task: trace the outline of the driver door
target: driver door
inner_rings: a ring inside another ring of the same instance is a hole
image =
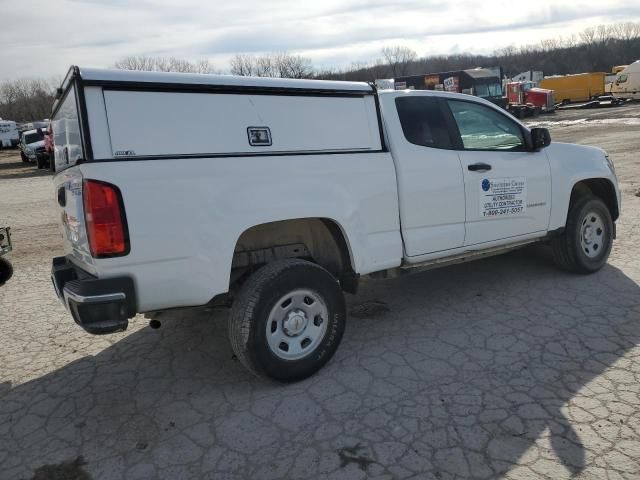
[[[483,249],[491,243],[522,236],[544,235],[547,231],[550,212],[551,188],[550,166],[544,151],[533,152],[528,148],[523,127],[499,109],[473,101],[446,99],[455,126],[464,179],[466,211],[464,246],[481,245]]]

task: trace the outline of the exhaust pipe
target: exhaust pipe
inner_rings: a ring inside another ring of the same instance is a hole
[[[153,329],[158,329],[161,327],[161,323],[159,320],[153,319],[149,321],[149,327]]]

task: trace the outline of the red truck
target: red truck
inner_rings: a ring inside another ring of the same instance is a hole
[[[555,108],[554,91],[536,87],[535,82],[528,81],[514,82],[510,82],[506,84],[507,103],[506,109],[518,118],[522,118],[526,116],[536,116],[542,112],[553,112]]]

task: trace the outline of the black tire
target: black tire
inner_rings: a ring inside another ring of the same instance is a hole
[[[4,285],[13,275],[13,268],[11,263],[7,259],[0,257],[0,286]]]
[[[21,151],[20,153],[22,161],[26,163],[29,163],[29,159],[28,158],[24,153],[24,152]]]
[[[45,168],[45,162],[43,157],[39,156],[38,156],[36,160],[37,166],[38,169],[42,169]]]
[[[266,377],[285,382],[300,380],[311,376],[326,364],[336,351],[344,332],[346,320],[346,310],[344,297],[337,280],[324,268],[308,261],[297,259],[288,259],[272,262],[262,267],[251,276],[242,287],[234,302],[228,324],[229,338],[234,352],[241,363],[257,376]],[[322,334],[318,336],[317,345],[302,358],[291,360],[284,359],[276,355],[269,345],[267,338],[267,329],[270,313],[285,296],[301,289],[311,291],[320,299],[326,308],[328,318],[319,320],[326,322],[326,328]]]
[[[555,263],[564,270],[575,273],[586,274],[595,272],[601,269],[607,261],[611,250],[613,237],[613,222],[610,211],[601,199],[590,194],[586,194],[578,198],[570,208],[567,219],[565,230],[562,234],[552,239],[551,244]],[[586,254],[581,242],[583,223],[591,220],[586,216],[593,211],[602,219],[603,227],[602,237],[604,245],[595,244],[594,247],[598,250],[593,257]]]

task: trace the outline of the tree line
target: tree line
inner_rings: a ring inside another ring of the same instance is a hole
[[[49,117],[54,99],[55,91],[60,82],[54,80],[34,79],[17,79],[19,80],[7,81],[0,83],[0,118],[19,121],[27,121],[40,120]]]
[[[230,60],[228,72],[218,69],[206,59],[193,62],[173,57],[128,56],[116,62],[113,67],[120,69],[152,71],[198,73],[229,73],[233,75],[288,78],[308,78],[357,81],[373,81],[377,79],[464,69],[476,67],[502,67],[505,74],[510,77],[527,70],[541,70],[546,75],[565,74],[595,71],[610,72],[613,66],[628,64],[640,58],[640,23],[627,22],[617,24],[589,27],[577,34],[559,38],[547,39],[533,45],[505,46],[488,55],[454,54],[419,57],[415,51],[405,46],[399,45],[382,48],[378,59],[370,63],[354,62],[348,68],[316,69],[309,58],[284,52],[259,55],[247,54],[237,54]],[[60,82],[40,79],[20,79],[0,83],[0,118],[28,121],[46,118],[50,115],[55,91]]]
[[[355,63],[344,69],[329,69],[315,73],[315,78],[356,81],[372,81],[376,79],[450,71],[479,67],[502,67],[505,75],[512,77],[523,71],[534,70],[542,71],[546,75],[566,74],[601,71],[610,73],[613,66],[629,64],[640,59],[640,23],[628,22],[614,25],[601,25],[587,28],[578,34],[544,40],[536,44],[516,46],[510,45],[499,49],[489,55],[463,54],[439,55],[420,57],[412,50],[404,46],[385,48],[377,60],[369,64]]]

